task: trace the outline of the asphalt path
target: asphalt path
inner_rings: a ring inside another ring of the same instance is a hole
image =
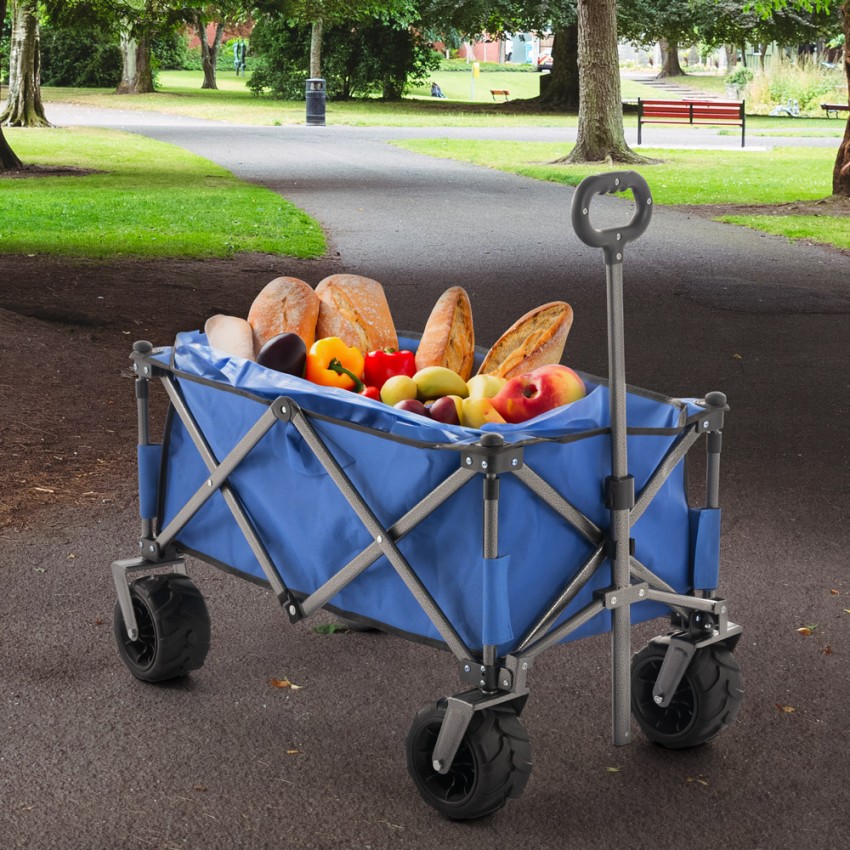
[[[33,534],[0,541],[9,583],[2,608],[3,741],[0,751],[0,843],[7,847],[130,848],[476,848],[494,844],[535,848],[663,848],[714,845],[751,850],[844,848],[850,834],[850,578],[848,574],[848,362],[850,257],[832,249],[787,241],[658,207],[647,234],[625,250],[626,368],[630,383],[672,395],[697,396],[719,388],[732,405],[724,435],[721,589],[744,632],[736,653],[744,674],[746,700],[736,723],[710,744],[689,752],[666,752],[640,738],[623,749],[610,744],[608,639],[593,638],[549,651],[536,662],[523,721],[531,736],[535,766],[524,796],[491,818],[465,825],[446,822],[421,802],[406,774],[403,739],[415,711],[430,700],[462,690],[450,655],[396,638],[364,634],[318,635],[309,622],[291,628],[268,591],[196,563],[189,565],[212,610],[214,643],[206,666],[181,684],[147,687],[131,678],[118,659],[108,627],[114,595],[107,567],[114,558],[132,556],[138,532],[131,496],[85,518],[59,510]],[[336,127],[245,127],[147,116],[147,122],[62,109],[53,121],[115,125],[184,147],[288,198],[322,222],[342,269],[378,278],[385,286],[398,327],[419,329],[444,288],[459,283],[471,293],[478,340],[487,344],[524,311],[552,299],[569,300],[576,316],[564,359],[589,373],[607,374],[605,279],[601,254],[579,243],[568,222],[572,189],[410,153],[388,142],[426,131]],[[600,198],[594,222],[626,221],[631,211],[627,202]],[[665,627],[656,622],[633,630],[635,647]],[[502,135],[531,141],[554,133],[515,130]],[[269,678],[289,678],[300,690],[269,688]]]

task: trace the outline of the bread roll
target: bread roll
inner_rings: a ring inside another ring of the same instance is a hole
[[[295,332],[303,339],[308,350],[315,340],[316,326],[319,310],[319,302],[316,294],[305,281],[293,277],[278,277],[266,285],[257,296],[251,306],[247,319],[253,329],[254,351],[256,355],[268,339],[285,332]]]
[[[212,347],[229,355],[242,357],[249,360],[254,360],[254,347],[252,326],[243,318],[221,314],[217,314],[207,319],[204,328],[208,343]]]
[[[573,310],[566,302],[551,302],[540,306],[522,316],[496,342],[485,357],[478,374],[493,374],[506,378],[524,374],[540,366],[559,363],[573,319]]]
[[[416,366],[417,370],[430,366],[444,366],[456,372],[465,380],[469,379],[472,373],[474,356],[474,335],[471,304],[467,293],[462,287],[454,286],[443,293],[436,303],[425,326],[416,355]]]
[[[347,274],[336,274],[323,279],[314,290],[320,303],[316,334],[317,338],[336,336],[342,339],[347,345],[356,347],[363,353],[385,348],[398,349],[398,340],[390,310],[383,288],[377,281],[357,275]]]

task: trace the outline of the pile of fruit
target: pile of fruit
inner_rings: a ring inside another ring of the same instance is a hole
[[[380,284],[365,278],[338,275],[317,286],[317,305],[312,305],[313,292],[304,282],[284,277],[272,282],[258,297],[247,320],[218,315],[208,320],[205,328],[210,344],[231,354],[255,360],[259,365],[311,381],[317,385],[349,390],[373,400],[444,424],[478,428],[490,423],[520,423],[584,397],[587,389],[577,373],[559,362],[573,314],[565,302],[552,302],[527,313],[506,331],[486,355],[477,374],[472,375],[474,343],[470,303],[465,291],[455,286],[442,295],[432,313],[416,352],[397,348],[397,339]],[[338,329],[339,335],[322,335],[322,329]],[[335,300],[330,302],[327,290],[334,292]]]

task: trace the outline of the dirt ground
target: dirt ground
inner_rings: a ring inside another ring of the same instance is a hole
[[[273,278],[282,274],[300,277],[315,286],[324,276],[343,270],[334,257],[305,261],[259,254],[247,254],[224,260],[145,260],[87,261],[39,256],[0,256],[0,411],[0,482],[0,528],[23,528],[36,521],[40,508],[71,502],[79,506],[110,501],[116,483],[135,476],[135,408],[132,373],[126,357],[137,339],[148,339],[155,345],[169,345],[178,332],[202,327],[207,317],[221,312],[245,317],[256,293]],[[835,199],[768,206],[680,207],[693,214],[708,217],[728,213],[850,215],[850,199]],[[36,176],[30,168],[16,176]]]
[[[202,327],[207,317],[219,312],[245,316],[256,293],[274,277],[284,274],[300,277],[314,286],[325,276],[340,270],[333,258],[307,262],[250,253],[229,260],[88,262],[38,256],[0,256],[0,474],[0,528],[25,528],[36,521],[42,508],[70,502],[80,506],[110,502],[116,483],[135,476],[136,421],[133,376],[127,358],[136,339],[147,339],[156,345],[169,345],[178,332]]]

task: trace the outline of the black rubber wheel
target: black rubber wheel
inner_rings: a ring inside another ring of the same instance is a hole
[[[631,671],[631,701],[632,713],[643,731],[650,740],[671,749],[683,749],[703,744],[733,722],[743,700],[741,669],[730,650],[719,644],[710,645],[696,651],[669,705],[662,708],[655,704],[652,692],[666,652],[666,646],[650,643],[633,657]]]
[[[116,602],[114,616],[114,631],[121,658],[136,678],[148,682],[159,682],[184,676],[203,665],[210,645],[210,619],[203,597],[189,578],[181,574],[169,574],[142,577],[130,584],[131,597],[139,631],[138,638],[132,641],[128,636],[120,607]]]
[[[456,821],[484,817],[503,807],[509,799],[518,798],[522,793],[531,772],[531,749],[528,737],[511,705],[499,706],[475,712],[448,773],[442,774],[434,770],[432,755],[447,708],[446,700],[441,700],[418,711],[408,733],[406,746],[408,770],[422,798],[445,817]]]

